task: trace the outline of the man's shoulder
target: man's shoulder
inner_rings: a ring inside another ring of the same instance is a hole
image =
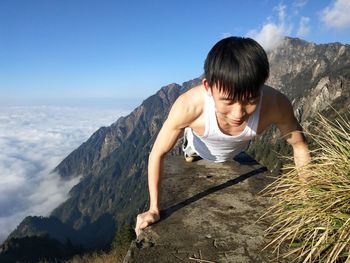
[[[266,96],[270,98],[268,99],[272,99],[274,100],[278,99],[282,96],[286,96],[284,95],[278,90],[268,85],[264,85],[263,88],[263,94],[264,98]]]
[[[201,85],[200,85],[190,89],[186,92],[181,95],[177,100],[177,103],[181,105],[181,108],[187,112],[199,113],[203,110],[204,104],[204,98],[205,88]]]
[[[170,119],[169,118],[170,122],[176,122],[180,128],[187,127],[189,126],[201,116],[203,112],[204,104],[204,87],[197,86],[184,93],[178,97],[173,105],[169,115]]]
[[[264,104],[267,110],[266,110],[271,118],[273,122],[274,122],[279,119],[284,115],[288,113],[290,114],[290,111],[293,111],[293,109],[290,101],[287,96],[278,90],[270,86],[266,85],[265,85],[263,89],[264,99],[265,100]]]
[[[198,104],[200,104],[204,102],[204,97],[205,89],[203,85],[202,84],[197,86],[196,86],[190,89],[183,94],[181,95],[183,96],[189,101],[191,105]]]
[[[290,102],[286,95],[283,94],[283,93],[276,89],[270,86],[266,85],[264,85],[263,90],[263,96],[266,103],[269,107],[269,108],[273,108],[274,110],[277,108],[283,108],[289,105],[286,104],[290,104]]]

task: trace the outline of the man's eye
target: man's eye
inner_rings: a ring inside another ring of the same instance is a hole
[[[253,104],[257,103],[257,98],[252,98],[248,100],[247,103],[249,104]]]

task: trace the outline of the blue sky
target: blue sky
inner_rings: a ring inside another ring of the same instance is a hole
[[[262,43],[267,50],[271,41],[282,35],[297,37],[316,43],[328,43],[333,42],[350,43],[350,0],[309,0],[287,1],[263,0],[259,1],[207,0],[146,1],[88,0],[0,0],[0,102],[19,101],[38,99],[50,100],[59,99],[95,98],[144,99],[154,93],[163,86],[175,82],[180,84],[202,74],[203,62],[210,48],[223,37],[231,35],[250,36]]]

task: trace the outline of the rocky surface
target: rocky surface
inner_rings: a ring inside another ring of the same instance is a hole
[[[267,226],[266,222],[258,220],[269,205],[267,198],[260,196],[259,192],[272,180],[266,170],[247,155],[242,154],[234,160],[219,164],[202,160],[187,164],[182,157],[174,156],[166,158],[163,178],[161,184],[161,217],[160,221],[143,230],[136,241],[132,243],[123,263],[198,262],[194,258],[206,260],[201,262],[240,263],[264,263],[271,259],[271,250],[261,251],[267,241],[264,237],[264,231]]]

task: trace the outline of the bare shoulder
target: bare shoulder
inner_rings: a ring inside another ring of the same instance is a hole
[[[269,102],[270,103],[274,104],[274,106],[276,106],[281,103],[289,102],[288,98],[282,93],[276,89],[270,86],[266,85],[264,85],[263,89],[263,93],[264,99],[266,96],[266,98]]]
[[[287,97],[287,96],[272,87],[265,85],[263,88],[264,105],[265,110],[271,118],[271,121],[274,123],[278,122],[281,119],[285,118],[291,114],[293,114],[293,109],[290,101]]]
[[[203,92],[205,92],[204,86],[200,85],[192,88],[183,94],[178,97],[174,103],[169,113],[167,121],[168,122],[173,125],[180,129],[190,126],[203,112],[204,99]]]
[[[264,105],[268,105],[264,108],[267,108],[267,115],[269,116],[270,124],[276,124],[280,131],[281,137],[291,133],[295,131],[300,131],[301,127],[297,121],[294,115],[293,107],[289,99],[283,94],[277,90],[272,88],[268,86],[264,86],[263,92],[264,92]],[[286,139],[290,140],[291,136]],[[266,93],[266,99],[265,97]]]

